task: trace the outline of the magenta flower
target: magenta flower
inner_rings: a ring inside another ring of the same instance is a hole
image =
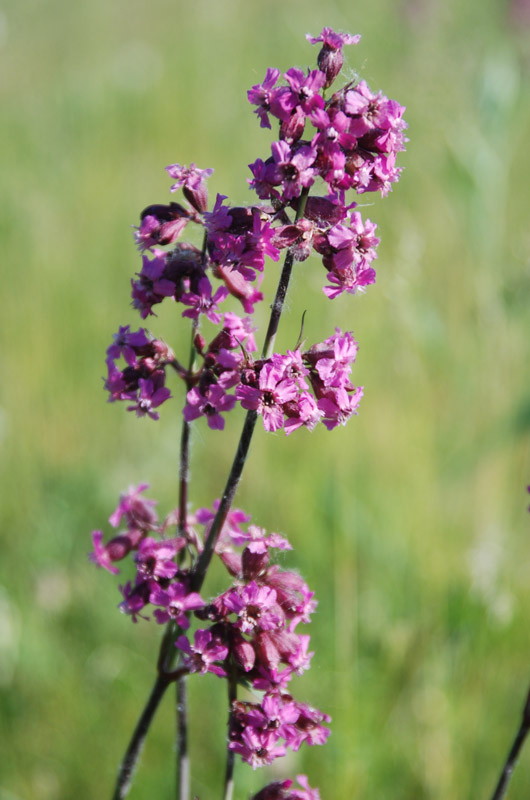
[[[186,209],[179,204],[173,202],[168,205],[152,205],[142,211],[140,225],[135,232],[135,240],[140,251],[153,248],[157,245],[167,245],[179,238],[192,216]]]
[[[291,668],[286,668],[280,671],[276,668],[270,668],[260,664],[256,674],[253,678],[252,684],[255,689],[266,692],[286,689],[293,675]]]
[[[288,663],[289,665],[297,675],[300,675],[310,667],[310,662],[315,652],[308,652],[310,637],[309,635],[299,635],[299,646],[295,652],[288,657]]]
[[[137,416],[140,417],[147,415],[155,420],[159,420],[159,414],[153,410],[171,397],[170,390],[164,387],[156,388],[153,380],[149,379],[145,380],[139,379],[138,383],[140,391],[135,405],[128,406],[126,410],[135,411]]]
[[[228,541],[237,546],[245,544],[249,536],[241,528],[241,524],[246,524],[251,520],[251,516],[239,509],[231,509],[228,514],[222,528],[218,543],[222,543]],[[197,521],[201,524],[208,526],[213,520],[221,502],[217,498],[213,504],[213,510],[206,508],[201,508],[197,510],[196,515]],[[210,530],[208,527],[206,533]]]
[[[278,736],[275,732],[269,731],[259,731],[249,726],[243,729],[240,739],[229,742],[229,748],[240,755],[243,761],[250,764],[253,769],[271,764],[277,757],[282,757],[286,754],[286,750],[285,746],[277,744],[278,740]]]
[[[254,304],[263,300],[263,294],[254,286],[235,268],[218,264],[214,268],[214,275],[223,281],[230,294],[240,301],[246,314],[254,314]]]
[[[271,128],[268,114],[271,113],[281,119],[287,118],[291,112],[279,104],[279,99],[287,93],[286,87],[280,87],[274,88],[281,72],[277,69],[267,68],[265,79],[262,84],[255,85],[247,92],[247,96],[250,103],[257,106],[255,112],[259,118],[261,127]]]
[[[114,334],[114,342],[107,350],[107,355],[108,359],[117,360],[121,355],[129,366],[135,366],[137,361],[137,356],[138,350],[149,345],[149,340],[144,329],[140,329],[136,332],[130,332],[130,326],[121,326],[116,334]]]
[[[274,431],[282,427],[284,420],[283,404],[293,400],[297,394],[297,388],[295,382],[289,379],[283,380],[282,370],[267,362],[261,369],[259,375],[259,388],[243,385],[238,386],[236,390],[236,397],[245,409],[255,410],[262,415],[265,430]]]
[[[205,212],[208,205],[206,183],[206,179],[212,175],[214,170],[210,168],[204,169],[197,168],[193,162],[189,167],[182,166],[178,164],[174,164],[166,167],[166,172],[177,182],[171,186],[172,193],[182,187],[184,195],[190,204],[199,212]]]
[[[140,496],[142,492],[149,488],[149,484],[143,483],[136,486],[130,486],[126,492],[120,495],[119,505],[109,518],[109,523],[116,528],[119,526],[124,517],[128,528],[138,528],[144,531],[156,529],[158,521],[154,507],[157,502]]]
[[[300,715],[300,711],[292,700],[289,695],[283,696],[278,693],[265,695],[260,705],[253,705],[245,715],[245,723],[261,731],[274,730],[280,738],[288,739],[289,734],[289,727],[297,721]]]
[[[297,775],[296,779],[298,783],[302,788],[302,790],[298,790],[296,789],[291,792],[291,797],[287,800],[320,800],[320,795],[318,789],[309,787],[307,776],[303,775]]]
[[[293,351],[288,350],[286,354],[273,354],[271,361],[274,367],[278,369],[282,375],[282,379],[288,379],[294,381],[300,390],[307,390],[308,386],[305,377],[309,375],[309,371],[304,365],[301,352],[299,350]]]
[[[249,525],[245,543],[248,550],[253,553],[265,553],[270,548],[275,548],[283,550],[291,550],[292,548],[287,539],[276,533],[267,534],[265,530],[255,525]]]
[[[348,388],[350,386],[349,379],[352,365],[355,361],[358,349],[358,344],[349,331],[344,333],[337,327],[335,335],[325,340],[324,344],[332,348],[328,358],[323,351],[323,357],[319,358],[315,365],[319,376],[325,387],[344,387]]]
[[[192,646],[185,635],[180,636],[174,645],[185,653],[184,660],[185,665],[189,667],[191,673],[198,672],[203,675],[207,672],[211,672],[221,677],[226,677],[226,671],[221,667],[215,663],[224,660],[228,654],[228,648],[213,638],[212,633],[208,630],[196,630],[194,637],[194,643]]]
[[[150,601],[153,605],[162,606],[164,608],[155,610],[154,615],[159,624],[163,624],[172,619],[183,629],[188,629],[190,624],[186,613],[204,607],[205,603],[197,592],[193,592],[189,593],[187,587],[182,583],[169,584],[167,591],[163,590],[160,586],[156,585],[153,588],[150,595]]]
[[[277,596],[277,600],[286,615],[292,621],[289,627],[292,631],[299,621],[306,623],[310,621],[310,616],[317,606],[313,593],[302,578],[294,572],[281,570],[275,565],[268,570],[266,580],[268,585],[275,589]],[[282,634],[281,638],[278,633],[274,633],[275,645],[283,660],[288,659],[298,646],[298,638],[290,634]],[[267,635],[271,637],[272,633]]]
[[[388,112],[388,99],[380,91],[376,94],[372,93],[365,81],[362,81],[351,90],[346,93],[344,110],[352,119],[350,125],[350,132],[358,138],[374,130],[384,130],[389,127]]]
[[[90,560],[98,566],[103,568],[114,574],[118,574],[119,570],[115,567],[112,566],[112,557],[107,547],[102,544],[103,534],[101,530],[95,530],[92,532],[93,552],[89,556]]]
[[[324,101],[319,92],[324,86],[326,82],[326,75],[319,70],[308,71],[306,76],[302,70],[296,68],[291,68],[283,75],[289,85],[294,98],[295,103],[303,110],[304,114],[308,115],[318,108],[324,108]]]
[[[339,33],[328,27],[324,27],[320,35],[316,37],[312,37],[310,34],[306,34],[306,38],[311,44],[315,44],[321,42],[327,47],[334,50],[339,50],[345,45],[351,45],[358,44],[361,39],[361,34],[352,35],[347,33]]]
[[[153,313],[152,306],[161,302],[166,297],[174,296],[176,287],[174,282],[165,277],[166,261],[166,252],[159,250],[153,250],[154,257],[151,261],[147,255],[143,255],[143,264],[141,272],[137,274],[138,280],[131,280],[133,307],[140,311],[142,319]]]
[[[138,575],[145,579],[170,579],[174,577],[178,571],[178,566],[172,560],[180,549],[184,547],[186,542],[183,538],[170,540],[157,541],[151,537],[147,537],[141,541],[135,559],[137,565]]]
[[[345,268],[326,273],[330,285],[324,286],[323,291],[328,298],[334,299],[345,291],[351,294],[355,294],[358,290],[363,292],[366,286],[375,283],[376,273],[374,269],[370,267],[366,267],[364,263],[356,264],[353,262]]]
[[[189,422],[201,416],[207,416],[208,426],[212,429],[223,430],[225,423],[224,419],[221,414],[230,410],[234,407],[236,400],[235,396],[227,395],[223,388],[217,384],[212,384],[202,391],[197,387],[192,388],[187,394],[187,404],[183,410],[184,418]]]
[[[357,414],[357,409],[363,394],[363,387],[358,387],[351,395],[344,388],[328,389],[323,392],[318,401],[318,406],[323,415],[323,423],[328,430],[331,430],[339,425],[345,425],[352,415]]]
[[[258,329],[254,326],[250,317],[241,318],[231,311],[224,314],[223,323],[223,329],[229,333],[230,337],[230,347],[234,348],[238,348],[243,345],[246,352],[250,353],[258,350],[254,336],[254,332]]]
[[[295,400],[284,405],[284,411],[288,418],[285,420],[284,429],[287,436],[299,427],[304,426],[310,431],[314,429],[323,416],[323,412],[319,409],[315,400],[309,392],[302,392]]]
[[[320,800],[320,795],[317,789],[310,788],[306,775],[297,775],[297,781],[301,789],[296,788],[292,789],[293,781],[289,779],[281,782],[276,782],[269,784],[250,799],[253,800]]]
[[[228,296],[229,292],[227,288],[223,286],[218,288],[214,296],[212,298],[212,287],[208,278],[204,277],[199,280],[197,293],[190,292],[182,294],[179,299],[183,304],[191,306],[191,308],[183,312],[181,316],[197,319],[200,314],[205,314],[209,321],[215,324],[219,324],[222,318],[217,309],[217,304],[222,301]]]
[[[313,165],[317,155],[316,149],[307,145],[302,145],[292,149],[286,141],[280,141],[271,143],[273,161],[267,166],[267,180],[273,186],[282,186],[281,196],[284,201],[299,197],[303,187],[307,188],[313,184],[317,174]]]
[[[296,751],[300,748],[301,744],[305,743],[311,746],[316,745],[324,745],[331,732],[329,729],[323,726],[322,723],[331,721],[331,717],[327,714],[305,704],[297,703],[296,705],[299,712],[299,716],[295,724],[289,728],[287,743],[289,747]]]
[[[135,398],[136,394],[136,385],[132,389],[125,379],[124,374],[115,364],[113,360],[107,360],[107,378],[104,384],[104,389],[109,392],[108,402],[114,402],[117,400],[131,400]]]
[[[118,607],[122,613],[129,615],[134,623],[138,622],[138,618],[149,619],[140,613],[144,607],[148,604],[149,598],[149,587],[147,581],[141,581],[133,586],[129,581],[124,587],[120,585],[119,589],[124,598]]]
[[[257,630],[272,630],[278,628],[284,622],[284,615],[276,600],[276,590],[260,585],[253,581],[246,586],[232,590],[223,597],[223,603],[228,612],[234,612],[238,618],[234,625],[244,633],[251,633]]]

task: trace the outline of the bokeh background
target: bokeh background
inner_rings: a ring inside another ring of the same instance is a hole
[[[306,772],[327,800],[382,798],[396,800],[476,800],[490,795],[519,718],[530,675],[530,553],[528,505],[530,401],[529,367],[530,3],[526,0],[362,0],[357,1],[127,0],[4,0],[0,6],[1,171],[0,214],[4,300],[2,306],[0,644],[0,800],[64,800],[109,797],[118,764],[152,681],[160,630],[153,622],[134,625],[117,611],[119,581],[87,563],[90,529],[106,525],[121,490],[145,480],[163,515],[176,504],[178,402],[163,406],[160,423],[133,418],[120,404],[106,405],[102,385],[105,349],[119,324],[140,322],[129,306],[129,280],[140,264],[130,230],[143,206],[170,198],[165,165],[176,162],[215,167],[209,188],[241,204],[249,201],[247,164],[269,153],[269,134],[259,128],[245,90],[262,79],[268,66],[312,65],[317,53],[304,39],[328,26],[364,35],[358,48],[347,48],[348,68],[407,107],[410,140],[401,181],[387,199],[362,197],[382,239],[375,285],[364,295],[328,302],[321,291],[324,273],[318,259],[298,266],[278,345],[293,347],[304,308],[308,341],[320,341],[337,325],[353,330],[361,345],[354,379],[366,388],[360,414],[344,429],[271,435],[258,431],[237,500],[261,526],[287,534],[295,548],[284,564],[298,567],[317,594],[320,605],[311,628],[315,653],[313,669],[297,682],[296,694],[334,716],[330,742],[279,761],[267,774],[237,765],[236,799],[243,800],[274,777]],[[220,796],[226,716],[224,685],[212,676],[191,682],[193,789],[202,800]],[[195,424],[191,499],[195,507],[209,504],[222,490],[241,423],[235,411],[224,435]],[[169,695],[155,720],[131,798],[173,797],[173,710]],[[177,312],[166,303],[150,327],[178,350],[188,341]],[[529,798],[530,752],[525,752],[508,797]],[[269,266],[268,288],[275,280],[277,265]]]

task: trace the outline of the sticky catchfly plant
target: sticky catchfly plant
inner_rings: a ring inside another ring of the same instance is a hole
[[[115,534],[93,531],[91,561],[115,575],[125,569],[119,609],[137,623],[152,620],[163,629],[157,664],[157,678],[122,762],[113,798],[125,798],[152,718],[169,684],[176,683],[178,701],[178,799],[189,800],[187,677],[211,673],[228,684],[229,712],[223,799],[232,798],[236,755],[256,771],[305,746],[324,745],[330,733],[330,716],[291,694],[291,679],[307,671],[314,655],[305,629],[317,605],[313,592],[298,573],[279,567],[276,554],[292,548],[284,534],[267,531],[232,506],[258,419],[266,432],[283,431],[288,435],[323,424],[329,431],[346,424],[358,412],[363,390],[354,383],[353,371],[359,346],[352,332],[337,326],[321,343],[295,344],[284,352],[275,351],[275,341],[293,268],[313,255],[322,265],[323,302],[366,291],[377,280],[374,266],[379,242],[375,223],[363,216],[353,198],[372,191],[386,196],[401,174],[396,160],[405,143],[404,107],[357,79],[338,86],[346,46],[358,44],[360,37],[324,28],[319,36],[306,38],[318,48],[316,62],[309,70],[268,68],[263,81],[248,90],[248,99],[262,127],[277,131],[269,152],[251,162],[248,184],[257,197],[249,207],[233,206],[220,194],[210,203],[206,184],[214,170],[176,164],[167,165],[171,193],[181,193],[180,200],[147,206],[134,233],[142,264],[131,280],[131,304],[145,324],[161,303],[174,303],[175,312],[190,321],[191,356],[181,358],[182,343],[176,341],[174,349],[145,327],[120,326],[107,350],[105,386],[110,402],[124,401],[127,410],[156,422],[174,402],[170,380],[183,381],[185,398],[181,416],[180,475],[177,506],[160,518],[146,483],[126,490],[109,520]],[[214,449],[235,407],[246,410],[240,441],[223,492],[209,507],[193,510],[190,500],[190,440],[192,424],[210,428]],[[317,800],[320,796],[304,774],[259,786],[252,800]],[[277,287],[260,354],[256,342],[255,307],[265,301],[260,282],[265,270],[278,272]],[[221,593],[212,597],[205,582],[214,556],[224,564],[227,585]],[[181,238],[190,226],[203,231],[201,249]]]

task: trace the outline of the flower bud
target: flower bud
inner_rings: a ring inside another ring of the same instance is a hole
[[[243,579],[248,582],[258,577],[267,567],[269,563],[269,555],[267,550],[261,553],[252,552],[247,546],[242,553],[242,567]]]

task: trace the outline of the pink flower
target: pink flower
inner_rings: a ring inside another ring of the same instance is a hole
[[[212,429],[223,430],[225,422],[221,414],[231,410],[234,406],[236,402],[236,398],[231,395],[227,395],[222,387],[217,384],[211,384],[202,391],[197,387],[192,388],[187,394],[187,404],[183,410],[184,418],[189,422],[201,416],[207,416],[208,426]]]
[[[297,388],[295,382],[289,379],[283,380],[282,371],[269,362],[261,368],[259,376],[259,388],[254,388],[250,386],[240,385],[236,390],[236,398],[240,401],[243,408],[255,410],[262,415],[265,431],[275,431],[283,426],[284,416],[282,405],[295,398],[297,394]]]
[[[284,109],[279,102],[280,98],[285,95],[288,91],[287,87],[278,87],[274,88],[280,74],[278,69],[267,68],[265,79],[262,84],[255,85],[247,92],[247,96],[250,103],[257,106],[255,112],[259,118],[261,127],[271,128],[268,114],[270,113],[281,119],[287,118],[290,114],[290,110]]]
[[[322,722],[330,722],[332,717],[306,704],[297,703],[296,705],[299,712],[299,716],[295,724],[289,730],[289,737],[287,741],[288,746],[297,751],[304,742],[310,746],[317,745],[324,745],[331,731],[322,725]]]
[[[303,188],[307,188],[314,183],[317,173],[313,165],[316,159],[317,153],[316,149],[306,144],[291,148],[285,141],[272,142],[271,148],[273,159],[272,163],[267,167],[267,178],[270,184],[282,187],[282,199],[289,200],[299,197]]]
[[[174,577],[178,571],[178,566],[172,560],[179,550],[185,546],[185,541],[183,538],[170,540],[157,541],[151,537],[147,537],[141,541],[135,558],[137,565],[138,574],[145,578],[154,579],[170,579]]]
[[[229,743],[229,748],[240,755],[245,762],[250,764],[253,769],[271,764],[273,760],[286,754],[286,750],[285,746],[277,744],[278,740],[278,736],[275,732],[267,731],[259,731],[249,726],[243,729],[240,739]]]
[[[112,566],[112,558],[107,548],[102,544],[103,534],[101,530],[94,530],[92,533],[92,539],[94,550],[89,556],[90,560],[98,566],[103,568],[114,574],[118,574],[119,570],[115,567]]]
[[[120,525],[122,518],[125,518],[128,527],[139,528],[146,531],[156,528],[157,524],[157,517],[154,507],[157,502],[140,496],[142,492],[149,488],[149,484],[144,483],[137,486],[130,486],[126,493],[120,494],[120,500],[118,506],[109,519],[110,524],[116,528]]]
[[[154,381],[150,379],[145,380],[140,378],[138,381],[139,391],[136,404],[126,407],[130,411],[135,411],[137,416],[141,417],[146,415],[155,420],[159,420],[159,413],[153,410],[171,397],[170,390],[162,386],[156,387]]]
[[[155,250],[152,261],[144,254],[142,270],[138,275],[138,281],[131,280],[133,305],[140,313],[143,320],[152,313],[152,306],[161,302],[166,297],[174,296],[176,287],[174,282],[165,277],[166,261],[167,254],[161,250]]]
[[[173,618],[181,628],[185,629],[189,628],[189,621],[186,615],[189,611],[196,610],[204,607],[205,603],[197,592],[193,592],[189,593],[187,587],[182,583],[169,584],[167,591],[164,590],[157,585],[154,586],[150,595],[150,601],[153,605],[164,606],[163,610],[159,609],[155,610],[154,614],[159,624],[164,624]]]
[[[180,636],[174,645],[185,653],[184,662],[189,668],[191,672],[198,672],[203,675],[207,672],[211,672],[221,677],[226,677],[226,671],[214,663],[224,660],[228,654],[228,648],[213,638],[210,630],[196,630],[194,638],[194,645],[190,644],[186,636]]]
[[[212,298],[212,287],[208,278],[204,277],[199,280],[197,293],[190,292],[182,294],[179,299],[183,304],[191,306],[191,308],[183,312],[182,316],[194,319],[198,319],[200,314],[205,314],[209,321],[215,324],[219,324],[222,318],[217,309],[217,304],[226,298],[229,293],[227,288],[223,286],[218,288],[214,296]]]
[[[276,600],[276,592],[267,586],[260,586],[253,581],[244,587],[231,590],[228,594],[223,597],[223,603],[228,612],[234,612],[238,618],[234,625],[244,633],[251,633],[257,630],[272,630],[277,628],[284,622],[284,615]]]
[[[147,581],[141,581],[133,586],[129,581],[125,586],[119,586],[119,589],[125,599],[118,606],[121,612],[131,616],[134,623],[136,623],[138,618],[149,619],[139,613],[147,605],[149,598],[149,586]]]
[[[206,183],[206,179],[212,175],[214,170],[210,168],[204,169],[197,168],[193,162],[189,167],[182,166],[178,164],[174,164],[166,167],[166,172],[177,182],[171,186],[172,193],[182,187],[185,197],[198,212],[206,212],[208,205]]]

